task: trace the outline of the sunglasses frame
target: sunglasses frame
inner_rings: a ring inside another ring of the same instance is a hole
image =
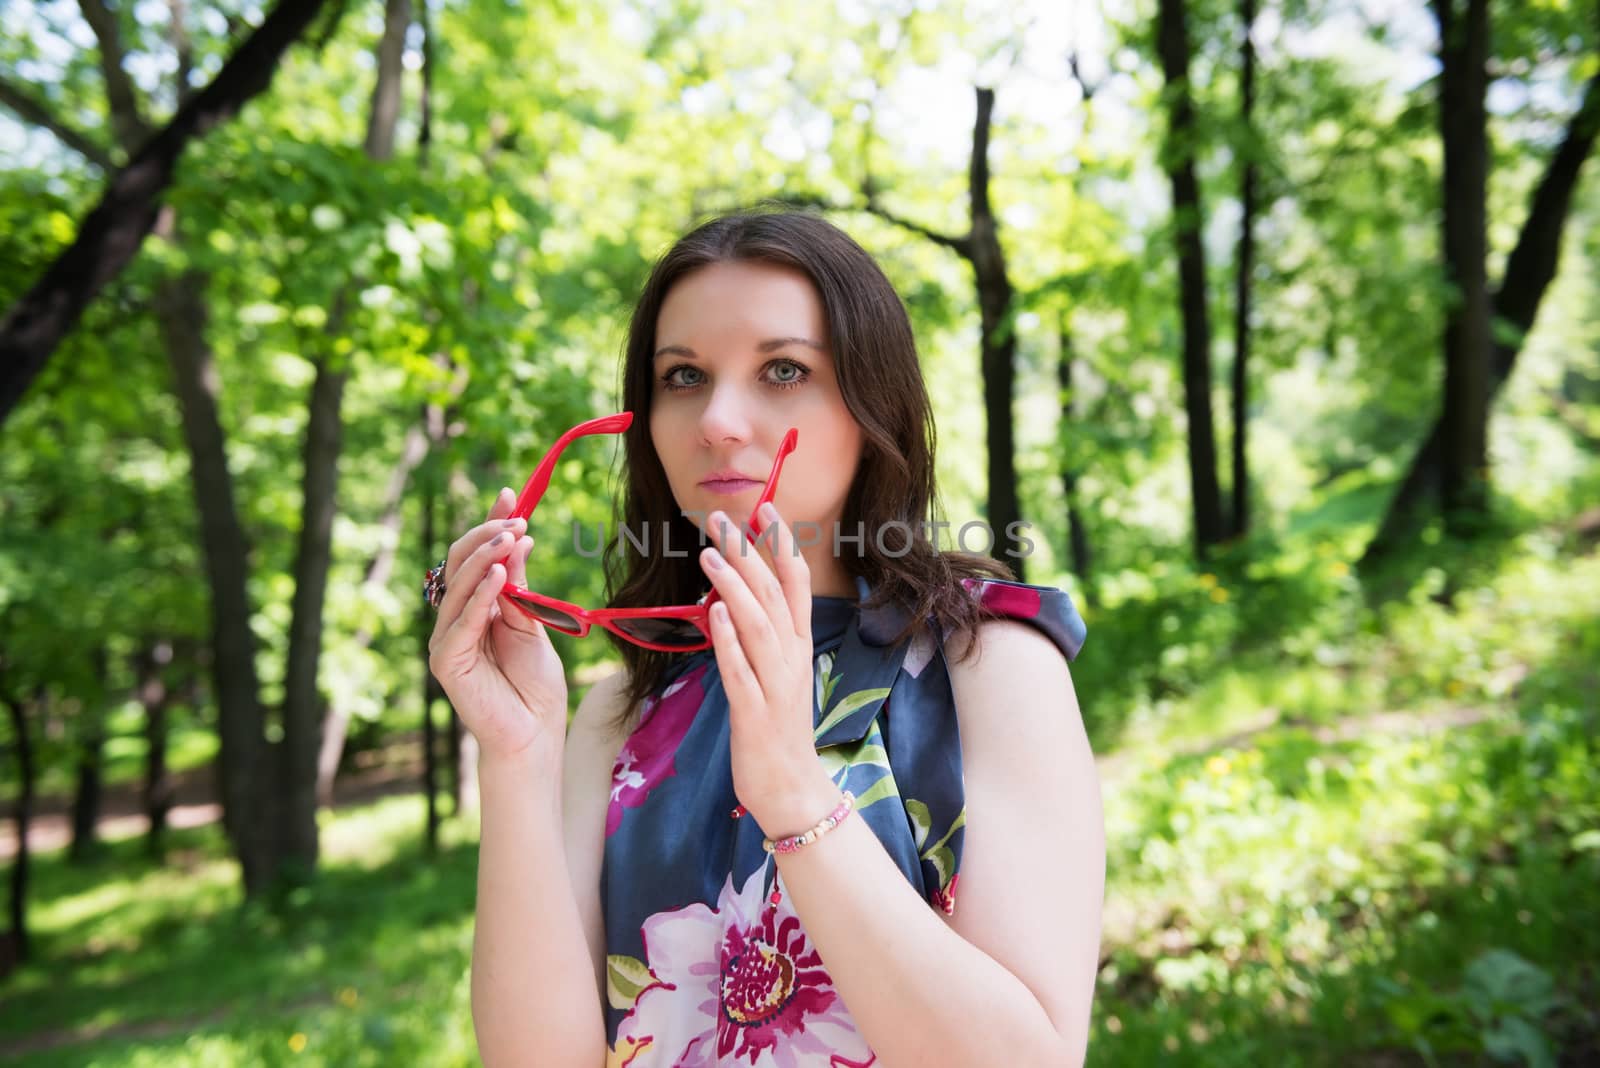
[[[720,598],[714,588],[699,604],[646,608],[589,609],[526,589],[507,580],[500,594],[541,624],[574,637],[584,637],[596,625],[633,644],[658,652],[691,652],[710,648],[709,609]],[[529,519],[544,494],[562,451],[577,438],[597,434],[621,434],[632,425],[633,413],[623,412],[588,420],[563,433],[549,449],[523,487],[508,518]],[[653,642],[628,634],[618,626],[618,620],[683,620],[700,631],[703,641],[690,645]],[[756,512],[773,498],[785,459],[797,447],[798,431],[791,427],[778,446],[771,472],[751,512],[750,526],[757,538],[762,531]],[[558,611],[578,621],[575,629],[550,622],[537,615],[530,605],[538,605]],[[753,540],[749,532],[744,533],[748,541]]]

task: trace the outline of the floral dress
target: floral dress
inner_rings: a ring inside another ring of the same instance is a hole
[[[685,656],[662,691],[644,701],[637,726],[621,748],[614,766],[600,886],[606,938],[608,1065],[654,1068],[741,1065],[793,1068],[862,1068],[875,1062],[785,893],[770,901],[778,872],[753,818],[737,816],[730,761],[728,703],[711,649]],[[814,715],[816,750],[836,783],[857,796],[855,817],[866,821],[907,879],[935,908],[955,913],[965,814],[957,717],[943,651],[929,635],[891,645],[905,618],[891,607],[862,609],[871,589],[858,578],[860,599],[813,597]],[[1084,643],[1085,625],[1068,596],[1058,589],[992,580],[967,581],[986,606],[1041,629],[1071,661]]]

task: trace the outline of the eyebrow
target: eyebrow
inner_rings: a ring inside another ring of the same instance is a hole
[[[774,352],[790,345],[798,345],[811,348],[819,352],[826,352],[826,346],[814,340],[798,336],[767,339],[758,344],[757,350],[764,354]],[[675,355],[690,359],[698,359],[698,354],[690,347],[678,345],[667,345],[657,350],[653,358],[658,359],[666,355]]]

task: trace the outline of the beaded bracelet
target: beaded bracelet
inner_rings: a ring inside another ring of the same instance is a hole
[[[845,791],[841,801],[834,811],[809,830],[799,835],[782,839],[775,842],[768,838],[763,838],[762,846],[767,853],[792,853],[817,840],[841,823],[853,809],[855,798],[851,791]]]

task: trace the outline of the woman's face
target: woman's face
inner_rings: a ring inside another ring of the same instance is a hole
[[[668,292],[657,319],[650,424],[651,437],[679,507],[704,528],[704,515],[720,508],[736,523],[745,523],[768,477],[778,446],[789,427],[798,428],[798,447],[785,463],[774,502],[786,523],[818,523],[821,553],[805,552],[817,580],[817,564],[831,571],[832,535],[854,478],[862,447],[861,430],[847,409],[837,381],[823,305],[811,281],[800,271],[770,264],[734,261],[712,264],[682,277]]]

